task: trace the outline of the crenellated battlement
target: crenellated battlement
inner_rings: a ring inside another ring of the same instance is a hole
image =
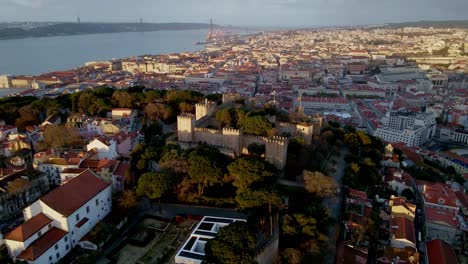
[[[225,135],[231,135],[240,136],[242,132],[241,131],[241,130],[233,128],[228,127],[224,127],[222,130],[222,133]]]
[[[290,123],[286,122],[277,122],[278,125],[282,127],[294,127],[294,125]]]
[[[235,155],[248,154],[248,146],[252,144],[260,144],[265,145],[265,159],[276,166],[279,169],[283,169],[286,164],[287,150],[289,142],[289,137],[279,136],[268,137],[262,136],[244,134],[242,129],[238,129],[230,127],[224,127],[220,129],[214,128],[207,128],[208,124],[204,122],[212,117],[217,107],[215,102],[211,102],[205,99],[205,102],[196,104],[196,114],[185,113],[178,115],[178,139],[180,143],[192,146],[198,144],[203,143],[223,149],[229,150]],[[274,122],[280,133],[287,133],[293,136],[301,135],[309,143],[314,133],[318,133],[323,121],[320,117],[316,117],[309,123],[303,123],[295,124],[284,122]]]
[[[195,115],[190,113],[182,113],[176,118],[180,119],[178,118],[183,119],[190,119],[195,117]]]
[[[281,141],[285,142],[283,141],[288,141],[288,138],[286,137],[278,136],[274,136],[269,139],[277,141]]]
[[[259,140],[264,141],[266,142],[268,139],[267,137],[255,135],[244,135],[245,138],[250,139],[255,139]]]
[[[214,134],[220,134],[223,133],[219,130],[217,129],[205,128],[201,128],[197,127],[193,130],[196,132],[206,132]]]

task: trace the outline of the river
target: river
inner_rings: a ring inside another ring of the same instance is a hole
[[[120,58],[138,55],[153,54],[162,54],[198,50],[204,47],[195,45],[195,42],[204,40],[207,30],[178,30],[176,31],[131,32],[104,34],[96,34],[50,37],[18,39],[8,40],[0,40],[0,74],[27,75],[36,75],[52,71],[70,69],[81,66],[90,61],[105,60],[116,58]]]

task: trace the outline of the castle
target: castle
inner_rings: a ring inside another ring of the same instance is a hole
[[[216,111],[217,107],[216,103],[205,100],[204,102],[195,105],[196,115],[185,113],[179,115],[177,119],[178,139],[180,145],[185,148],[190,148],[202,143],[217,147],[224,154],[234,157],[244,154],[248,154],[248,146],[252,144],[265,145],[265,159],[279,169],[283,169],[286,164],[287,150],[289,141],[288,137],[277,136],[269,137],[249,135],[243,133],[242,129],[238,129],[227,127],[217,129],[212,127],[220,127],[212,116]],[[282,122],[274,122],[280,134],[286,133],[292,136],[302,136],[307,144],[311,143],[313,135],[319,134],[323,119],[315,117],[312,122],[312,124],[302,123],[296,125]]]

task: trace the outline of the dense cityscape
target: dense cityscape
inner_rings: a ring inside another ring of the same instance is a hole
[[[81,67],[35,75],[0,75],[0,91],[8,91],[0,100],[0,192],[1,263],[272,263],[403,264],[468,263],[468,181],[468,31],[466,27],[420,26],[362,26],[288,30],[260,30],[235,34],[211,23],[206,39],[199,41],[200,51],[155,55],[144,55],[111,60],[91,61]]]

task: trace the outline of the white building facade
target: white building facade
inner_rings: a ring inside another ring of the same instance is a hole
[[[52,191],[35,202],[23,211],[25,222],[5,236],[5,241],[9,254],[13,259],[22,260],[32,264],[43,264],[56,263],[69,252],[72,248],[85,242],[80,240],[100,221],[111,211],[112,204],[111,199],[112,192],[111,185],[102,180],[90,171],[86,170],[78,176]]]

